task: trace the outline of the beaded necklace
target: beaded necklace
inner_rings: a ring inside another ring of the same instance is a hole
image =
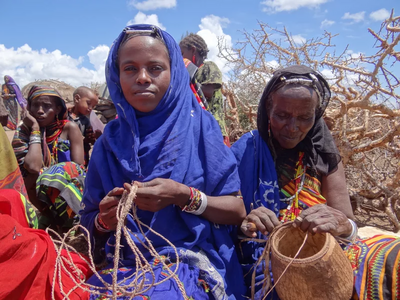
[[[279,199],[282,201],[290,201],[288,206],[282,217],[282,222],[292,221],[300,214],[299,203],[299,194],[303,188],[306,172],[306,167],[303,162],[304,152],[299,152],[299,158],[296,164],[296,174],[294,179],[295,187],[295,194],[287,198]]]
[[[44,131],[44,138],[46,142],[47,145],[51,145],[52,146],[52,150],[50,151],[49,147],[45,147],[48,149],[43,149],[44,151],[44,163],[45,167],[48,167],[55,163],[58,163],[58,151],[57,147],[58,143],[58,138],[61,134],[66,123],[70,121],[66,120],[57,120],[57,122],[55,122],[49,125]],[[50,133],[52,133],[48,136],[46,135]]]

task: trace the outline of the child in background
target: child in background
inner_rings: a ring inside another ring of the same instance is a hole
[[[82,134],[84,138],[85,167],[87,167],[89,162],[89,152],[91,148],[91,144],[92,146],[100,135],[102,135],[100,131],[93,132],[93,130],[90,121],[89,116],[93,108],[97,105],[99,100],[96,92],[89,88],[84,86],[80,86],[74,91],[73,96],[74,106],[69,109],[69,119],[77,124],[80,129]]]

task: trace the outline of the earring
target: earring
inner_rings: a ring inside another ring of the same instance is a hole
[[[270,120],[268,120],[268,133],[270,139],[271,137],[271,129]]]
[[[58,115],[56,115],[56,119],[57,125],[61,125],[60,124]]]
[[[196,59],[195,55],[193,55],[192,59],[192,63],[195,64],[196,62],[195,63]]]

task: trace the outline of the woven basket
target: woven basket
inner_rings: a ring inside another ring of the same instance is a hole
[[[309,234],[306,242],[302,250],[286,271],[276,286],[279,297],[283,300],[295,300],[324,299],[347,300],[351,298],[353,289],[353,273],[351,265],[340,246],[331,234]],[[271,264],[273,277],[275,281],[280,278],[286,266],[290,263],[304,241],[305,233],[299,229],[289,226],[283,226],[276,231],[271,238]]]

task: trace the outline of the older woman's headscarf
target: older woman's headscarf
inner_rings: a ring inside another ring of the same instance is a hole
[[[47,145],[54,143],[60,135],[66,123],[70,121],[66,120],[67,112],[65,101],[58,92],[57,90],[47,86],[32,86],[28,94],[28,107],[33,100],[41,96],[50,96],[55,97],[57,102],[56,104],[61,106],[62,108],[55,121],[45,128],[41,128],[42,141],[43,163],[46,168],[58,162],[52,158],[50,150]],[[26,171],[23,166],[25,157],[28,152],[29,146],[29,142],[31,131],[24,125],[19,126],[12,141],[12,145],[19,164],[24,176],[26,175]],[[57,149],[53,150],[57,152]]]
[[[30,105],[33,100],[41,96],[49,96],[57,98],[58,100],[56,104],[61,106],[62,108],[61,112],[58,115],[58,119],[61,120],[65,120],[67,116],[67,110],[66,106],[65,101],[56,89],[53,88],[48,86],[39,86],[33,85],[29,91],[28,96],[28,105]]]
[[[328,83],[320,73],[304,65],[295,65],[280,69],[274,72],[272,77],[265,88],[258,107],[257,124],[258,130],[261,136],[271,149],[275,159],[283,154],[277,155],[274,151],[274,144],[268,132],[268,124],[269,120],[266,105],[269,99],[274,92],[284,86],[293,84],[302,85],[312,88],[317,94],[319,103],[315,115],[315,121],[314,125],[308,133],[304,140],[300,142],[296,149],[303,151],[307,154],[306,157],[308,164],[322,174],[328,174],[335,170],[341,158],[332,136],[322,117],[329,102],[331,95]]]

